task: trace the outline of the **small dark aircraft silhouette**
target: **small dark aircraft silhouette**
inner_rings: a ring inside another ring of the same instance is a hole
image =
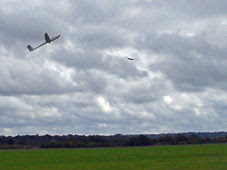
[[[133,60],[135,59],[131,58],[127,57],[128,60]]]
[[[27,47],[30,52],[35,50],[40,47],[48,43],[50,43],[55,40],[59,38],[61,36],[59,35],[58,35],[54,37],[50,38],[48,34],[46,32],[45,34],[45,42],[34,48],[30,45],[27,46]]]

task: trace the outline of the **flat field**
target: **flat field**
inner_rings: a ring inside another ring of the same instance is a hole
[[[103,148],[81,149],[51,149],[29,150],[14,150],[0,151],[0,170],[14,169],[16,170],[35,169],[39,170],[52,169],[66,170],[73,169],[89,170],[102,169],[107,170],[134,169],[138,170],[142,169],[153,170],[169,170],[167,169],[176,170],[193,170],[197,169],[212,170],[227,170],[227,144],[221,144],[219,145],[198,145],[164,146],[141,147],[119,148]]]

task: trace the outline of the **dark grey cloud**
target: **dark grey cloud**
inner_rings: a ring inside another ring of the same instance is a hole
[[[178,11],[185,16],[190,17],[188,18],[194,17],[198,18],[199,17],[204,17],[221,16],[226,15],[226,10],[227,2],[223,0],[221,0],[217,2],[210,0],[204,0],[206,1],[198,0],[193,0],[189,2],[190,1],[184,0],[177,0],[173,2],[167,1],[169,2],[164,2],[158,1],[160,2],[154,2],[161,5],[161,6],[166,8],[167,10],[170,9],[174,11]]]
[[[130,43],[127,33],[122,30],[117,29],[119,28],[114,28],[114,26],[110,28],[111,27],[98,27],[92,28],[92,25],[91,28],[89,27],[82,30],[78,30],[78,31],[75,36],[77,39],[77,41],[87,48],[91,49],[94,48],[101,50],[101,49],[114,48],[119,48],[126,47],[131,44]]]
[[[211,131],[226,130],[226,85],[226,42],[226,11],[227,5],[224,0],[216,1],[209,0],[199,1],[189,1],[185,0],[167,1],[140,0],[130,1],[126,0],[112,1],[97,0],[93,1],[66,0],[57,2],[53,0],[47,1],[25,1],[21,0],[13,2],[2,0],[0,4],[0,80],[0,134],[8,135],[45,133],[58,134],[74,134],[157,133],[192,131]],[[62,34],[61,38],[31,53],[27,51],[26,47],[29,43],[34,46],[44,41],[43,35],[46,31],[52,36]],[[136,58],[130,62],[127,57]]]
[[[147,50],[160,54],[159,62],[157,62],[151,65],[150,68],[156,71],[160,71],[166,75],[173,83],[179,90],[194,91],[198,91],[203,90],[208,87],[226,89],[226,80],[225,76],[226,72],[225,65],[226,65],[226,61],[225,57],[227,53],[226,48],[215,46],[213,46],[205,39],[203,34],[196,35],[195,37],[184,37],[174,34],[165,34],[160,36],[154,35],[148,36],[142,42],[138,40],[141,47]]]

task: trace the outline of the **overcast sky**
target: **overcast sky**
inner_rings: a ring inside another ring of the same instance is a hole
[[[227,131],[227,0],[221,0],[91,0],[64,0],[60,1],[52,0],[0,0],[0,135],[53,134],[106,134],[133,134],[183,132]],[[35,47],[44,41],[44,32],[48,32],[50,36],[61,35],[59,39],[32,52],[28,51],[26,47],[29,44]],[[132,61],[127,60],[127,56],[136,59]]]

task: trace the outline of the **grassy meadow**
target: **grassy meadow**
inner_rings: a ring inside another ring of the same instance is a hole
[[[14,169],[16,170],[37,169],[41,170],[50,169],[68,170],[70,169],[93,170],[97,169],[98,170],[102,169],[107,170],[133,169],[138,170],[143,169],[150,170],[155,169],[166,170],[170,169],[175,170],[179,169],[180,170],[186,169],[191,170],[199,169],[210,170],[227,170],[227,144],[221,144],[219,145],[198,145],[164,146],[142,147],[116,148],[102,148],[80,149],[55,149],[21,150],[10,150],[0,151],[0,170]]]

